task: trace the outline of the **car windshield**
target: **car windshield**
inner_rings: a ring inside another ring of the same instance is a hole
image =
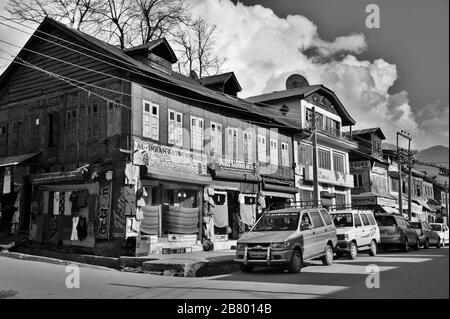
[[[434,224],[430,226],[432,227],[431,228],[436,231],[443,231],[441,229],[441,225]]]
[[[338,213],[336,214],[332,214],[332,216],[334,223],[337,228],[342,227],[353,227],[353,218],[351,213]]]
[[[417,222],[411,222],[411,225],[412,227],[417,229],[421,229],[421,223]]]
[[[396,224],[395,218],[392,216],[376,216],[376,219],[378,226],[395,226]]]
[[[252,231],[292,231],[298,229],[299,216],[299,212],[282,212],[278,213],[267,213],[262,217],[258,221],[255,225]]]

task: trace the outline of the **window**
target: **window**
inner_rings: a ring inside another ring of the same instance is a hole
[[[191,149],[195,151],[200,151],[200,153],[203,149],[203,141],[204,141],[203,137],[204,119],[199,117],[193,116],[190,117],[191,129]]]
[[[110,101],[108,102],[107,113],[107,135],[108,137],[116,135],[121,133],[121,111],[120,100],[116,100],[114,103],[114,101]],[[73,112],[73,117],[76,117],[76,111]]]
[[[355,224],[356,228],[358,226],[362,226],[362,224],[361,220],[359,216],[359,214],[356,214],[354,215],[355,219]]]
[[[372,214],[367,214],[368,218],[370,222],[370,225],[376,225],[376,223],[375,219]]]
[[[313,150],[311,145],[307,144],[300,143],[299,146],[299,164],[307,166],[312,166],[313,164]]]
[[[253,145],[252,147],[253,142],[252,138],[252,134],[253,133],[244,131],[243,133],[244,159],[245,162],[253,163]]]
[[[338,172],[345,173],[344,159],[344,155],[333,153],[333,166],[334,170]]]
[[[399,192],[399,181],[398,179],[390,178],[391,184],[391,191],[394,192]]]
[[[355,174],[353,175],[354,181],[354,187],[357,188],[363,187],[363,183],[362,174]]]
[[[326,210],[320,210],[320,212],[324,220],[327,225],[331,225],[333,223],[331,218],[329,214]]]
[[[227,150],[226,155],[228,159],[235,160],[237,160],[238,154],[238,129],[236,128],[227,128],[227,144],[226,142]]]
[[[159,140],[159,105],[143,100],[143,136],[156,140]]]
[[[288,143],[282,142],[281,145],[281,161],[282,166],[289,167],[289,156]]]
[[[322,150],[323,149],[318,149],[318,167],[321,168],[331,170],[331,164],[330,155],[330,151]]]
[[[168,143],[171,144],[181,147],[183,146],[183,139],[182,118],[182,113],[169,109],[168,111],[169,115],[168,122]]]
[[[346,196],[347,195],[343,194],[336,193],[335,196],[335,200],[336,206],[340,206],[341,207],[346,205]]]
[[[278,141],[274,139],[270,139],[270,164],[274,165],[278,165]]]
[[[222,156],[222,125],[211,121],[210,125],[211,129],[210,130],[210,139],[211,139],[210,143],[211,151],[216,157],[221,158]]]
[[[360,216],[364,225],[367,226],[370,224],[368,218],[366,214],[360,214]]]
[[[312,220],[313,226],[313,228],[317,228],[325,226],[324,225],[324,223],[321,217],[320,216],[319,212],[315,211],[311,211],[310,214]]]
[[[258,134],[258,160],[265,163],[267,162],[267,158],[266,143],[266,138],[264,135]]]

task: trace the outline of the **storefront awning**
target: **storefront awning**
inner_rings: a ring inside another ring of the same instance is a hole
[[[425,200],[419,199],[412,199],[413,202],[415,202],[420,205],[427,210],[431,211],[431,209],[427,202]]]
[[[399,214],[399,213],[398,209],[392,207],[386,206],[381,206],[381,207],[386,213],[395,214]]]
[[[264,191],[268,191],[281,192],[291,194],[295,194],[299,192],[299,188],[287,186],[274,184],[268,183],[264,183],[263,188]]]
[[[234,173],[222,171],[216,171],[214,174],[214,178],[217,179],[221,179],[235,181],[252,183],[256,183],[259,181],[258,177],[252,174],[246,174],[242,173],[242,174],[238,173]]]
[[[54,172],[30,175],[30,179],[33,184],[50,184],[54,183],[73,182],[77,181],[78,182],[84,182],[83,172],[81,171],[59,172]]]
[[[261,191],[262,195],[271,197],[275,197],[288,198],[292,199],[296,196],[293,194],[285,193],[281,192],[269,191]]]
[[[142,178],[145,179],[158,180],[165,181],[182,184],[182,183],[198,185],[208,185],[212,183],[212,178],[208,175],[204,175],[182,174],[172,174],[168,172],[167,173],[157,172],[149,172]]]
[[[8,156],[4,157],[0,157],[0,167],[17,165],[40,154],[40,152],[36,152],[34,153],[30,153],[18,155]]]

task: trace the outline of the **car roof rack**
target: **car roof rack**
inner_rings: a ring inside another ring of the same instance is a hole
[[[274,203],[268,207],[268,211],[281,209],[294,208],[323,208],[323,207],[320,200],[318,201],[291,201],[283,203]]]

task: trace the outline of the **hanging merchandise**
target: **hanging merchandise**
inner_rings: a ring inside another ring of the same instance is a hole
[[[260,214],[264,212],[266,208],[265,200],[265,196],[260,192],[259,191],[257,199],[258,209],[258,214]]]
[[[72,241],[76,241],[80,239],[78,239],[77,230],[77,226],[79,221],[79,217],[73,217],[72,220],[72,231],[70,240]]]
[[[54,192],[53,201],[53,215],[59,215],[60,211],[60,192]]]
[[[49,195],[50,195],[49,191],[44,191],[43,194],[43,214],[48,214],[49,212]]]
[[[64,215],[67,216],[71,216],[72,208],[71,195],[74,192],[69,191],[67,192],[65,192],[64,199]]]
[[[59,197],[59,214],[57,215],[64,215],[65,207],[65,192],[60,192]]]
[[[83,208],[88,206],[89,195],[89,191],[86,189],[84,190],[78,191],[77,200],[77,208]]]
[[[84,217],[79,217],[79,219],[77,227],[77,234],[80,241],[83,241],[87,236],[87,219]]]
[[[249,226],[253,226],[256,220],[256,197],[253,195],[247,195],[241,194],[240,197],[242,196],[242,200],[243,201],[239,200],[240,206],[239,205],[240,211],[240,215],[241,221],[245,224]]]
[[[215,205],[214,210],[214,225],[219,228],[225,227],[228,226],[228,210],[227,193],[225,192],[215,192],[214,197],[213,196]]]
[[[126,163],[125,170],[125,184],[134,185],[137,183],[139,175],[139,171],[140,167],[135,165],[134,165],[130,162],[131,163]]]
[[[78,191],[73,191],[71,194],[70,198],[71,204],[71,212],[73,216],[78,210],[77,206],[78,200]]]
[[[144,197],[147,197],[148,195],[146,191],[145,187],[141,187],[136,193],[136,219],[137,221],[141,221],[144,219],[144,215],[142,209],[146,204]]]
[[[57,237],[58,229],[58,215],[54,215],[50,217],[49,228],[49,239],[54,239]],[[57,207],[58,209],[58,206]]]

